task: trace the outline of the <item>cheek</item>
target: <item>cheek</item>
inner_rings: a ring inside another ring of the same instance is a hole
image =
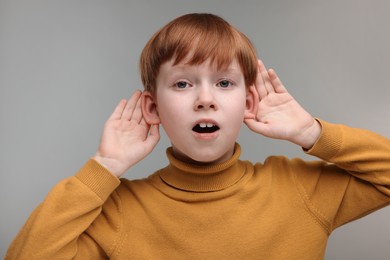
[[[242,121],[244,118],[245,113],[246,109],[246,101],[245,97],[237,97],[235,98],[230,98],[225,100],[225,104],[224,109],[229,116],[230,117],[233,119],[240,120]]]
[[[187,113],[185,113],[185,109],[177,102],[167,102],[163,104],[165,105],[164,106],[158,107],[158,111],[161,123],[165,131],[169,137],[172,137],[172,135],[181,135],[179,134],[184,131],[181,130],[186,126],[184,124]]]
[[[228,106],[225,111],[226,129],[225,129],[227,134],[232,138],[237,138],[241,129],[244,119],[245,109],[245,105],[239,104],[238,104],[234,106]]]

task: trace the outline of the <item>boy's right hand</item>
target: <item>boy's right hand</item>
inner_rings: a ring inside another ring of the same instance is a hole
[[[119,178],[132,166],[139,162],[151,152],[158,142],[160,137],[158,125],[148,125],[142,115],[141,106],[141,100],[142,92],[137,90],[128,101],[122,99],[121,101],[105,124],[99,147],[97,153],[93,158],[107,169],[114,175]]]

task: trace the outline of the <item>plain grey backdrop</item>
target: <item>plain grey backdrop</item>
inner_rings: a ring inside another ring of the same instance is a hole
[[[298,0],[242,1],[224,0],[190,1],[168,0],[164,1],[138,0],[131,1],[85,0],[0,0],[0,201],[1,205],[0,222],[0,258],[4,257],[5,251],[33,209],[41,202],[52,187],[62,179],[75,173],[95,152],[98,145],[103,124],[121,98],[128,98],[135,89],[142,89],[138,73],[138,59],[143,46],[155,31],[175,17],[191,12],[211,12],[221,16],[249,36],[266,65],[275,69],[290,92],[312,115],[332,122],[370,129],[390,138],[389,104],[390,92],[389,82],[390,64],[390,0]],[[389,259],[390,206],[336,230],[330,238],[326,259]],[[304,155],[299,147],[280,141],[270,140],[252,133],[244,127],[239,140],[244,150],[242,158],[261,162],[270,154],[316,159]],[[129,179],[144,177],[166,164],[165,149],[170,143],[163,132],[162,139],[152,154],[125,175]]]

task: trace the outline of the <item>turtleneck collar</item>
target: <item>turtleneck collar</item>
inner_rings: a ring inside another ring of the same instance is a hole
[[[240,146],[236,143],[233,155],[229,160],[222,163],[214,164],[205,166],[195,165],[183,162],[174,157],[172,153],[172,148],[168,148],[166,152],[170,164],[159,172],[160,178],[168,185],[180,190],[196,192],[207,192],[223,190],[231,186],[239,181],[245,173],[245,165],[238,160],[241,152]]]

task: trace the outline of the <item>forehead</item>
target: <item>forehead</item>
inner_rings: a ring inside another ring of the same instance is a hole
[[[176,73],[214,73],[233,74],[237,76],[243,76],[243,74],[240,66],[236,59],[235,59],[228,65],[221,68],[218,68],[217,64],[213,62],[209,59],[200,64],[191,64],[187,61],[190,59],[186,59],[176,64],[175,59],[171,59],[161,65],[157,78],[166,74],[166,76],[173,75]]]

